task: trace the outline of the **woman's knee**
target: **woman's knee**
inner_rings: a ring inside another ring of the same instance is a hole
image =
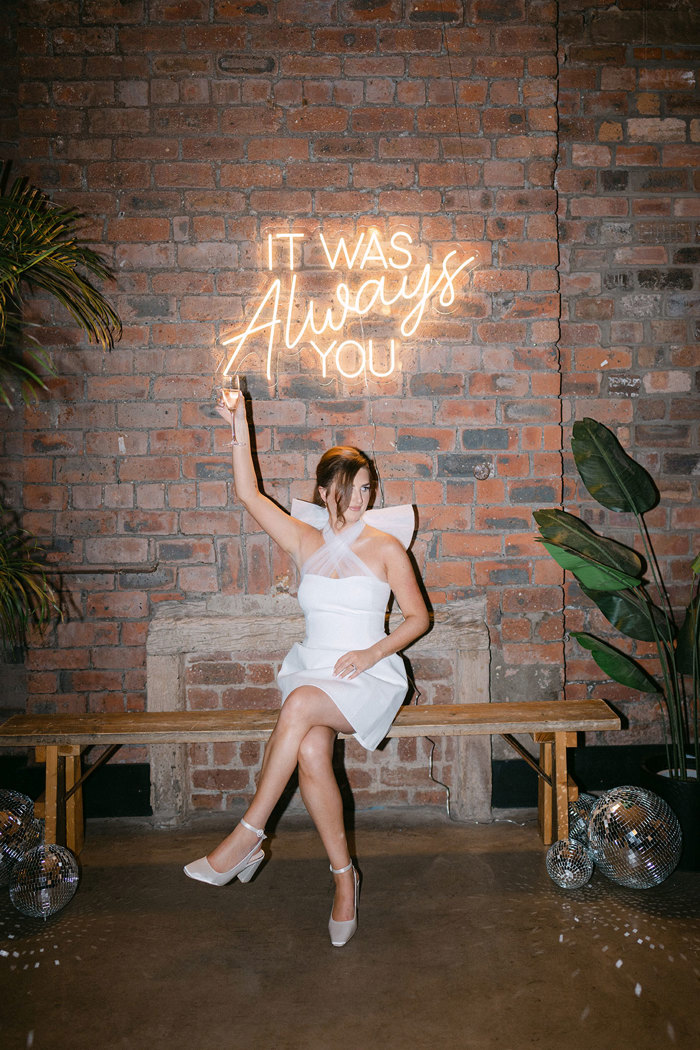
[[[281,732],[297,727],[300,723],[303,725],[307,718],[307,710],[308,706],[305,695],[306,690],[302,687],[294,690],[288,695],[281,707],[275,728],[275,733]]]
[[[321,771],[326,771],[332,767],[332,760],[335,732],[327,727],[317,726],[308,731],[302,741],[299,749],[298,760],[300,771],[307,775],[314,775]]]
[[[317,723],[318,712],[317,710],[319,701],[323,696],[322,692],[314,687],[308,686],[299,686],[290,692],[286,698],[281,708],[278,722],[287,725],[293,724],[302,726],[306,725],[310,728]]]

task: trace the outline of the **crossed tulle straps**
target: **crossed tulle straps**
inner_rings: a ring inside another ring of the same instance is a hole
[[[339,578],[362,576],[377,578],[374,574],[357,555],[351,550],[351,546],[359,536],[365,525],[363,519],[339,533],[334,533],[329,523],[322,530],[324,544],[308,558],[302,567],[302,575],[309,573],[320,576]]]
[[[367,524],[395,536],[407,548],[411,540],[415,524],[415,513],[412,505],[403,505],[393,508],[384,508],[367,511],[361,520],[339,533],[334,533],[330,526],[327,508],[296,499],[292,503],[292,516],[314,526],[322,532],[324,543],[302,566],[302,575],[309,573],[316,575],[337,578],[362,576],[378,578],[350,548]]]

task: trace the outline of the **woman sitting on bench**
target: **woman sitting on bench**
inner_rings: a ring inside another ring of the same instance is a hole
[[[376,475],[370,458],[354,447],[332,447],[318,462],[313,505],[294,500],[291,517],[258,490],[250,449],[244,397],[238,396],[233,416],[223,404],[218,409],[243,438],[231,448],[236,496],[260,526],[293,559],[302,576],[297,595],[306,619],[306,636],[285,658],[277,679],[283,696],[277,724],[266,746],[256,792],[241,822],[210,854],[184,867],[188,877],[219,886],[236,878],[247,883],[264,858],[264,826],[296,767],[301,795],[321,837],[335,880],[335,897],[328,928],[333,946],[343,946],[355,934],[360,878],[349,855],[341,796],[331,763],[337,733],[353,734],[366,749],[374,750],[386,734],[407,693],[406,674],[399,653],[429,627],[428,612],[406,550],[415,528],[412,506],[367,512],[376,491]],[[403,621],[389,636],[385,632],[385,614],[392,591],[404,617]]]

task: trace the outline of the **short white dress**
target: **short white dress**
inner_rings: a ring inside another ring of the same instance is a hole
[[[302,565],[298,599],[305,617],[306,633],[303,642],[294,645],[284,660],[277,677],[283,702],[292,690],[303,685],[312,685],[321,689],[330,697],[353,728],[355,738],[368,750],[374,750],[384,738],[407,694],[407,678],[403,662],[396,653],[386,657],[352,679],[334,677],[333,669],[339,657],[351,650],[368,648],[386,635],[385,616],[391,591],[388,583],[379,579],[350,548],[367,523],[398,538],[407,549],[415,528],[415,514],[411,505],[369,511],[354,525],[335,535],[331,529],[326,509],[294,499],[291,515],[322,530],[325,543]]]

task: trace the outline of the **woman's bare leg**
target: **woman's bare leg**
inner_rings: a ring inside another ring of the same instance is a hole
[[[316,726],[307,733],[302,742],[299,752],[299,786],[303,801],[318,831],[333,868],[344,868],[350,861],[344,819],[342,798],[332,764],[336,732],[326,726]],[[354,917],[354,873],[350,870],[344,873],[334,875],[336,890],[332,916],[336,921],[348,921]]]
[[[245,820],[255,828],[263,828],[298,763],[301,744],[309,730],[319,726],[326,727],[333,732],[352,732],[352,728],[329,697],[323,690],[310,686],[303,686],[290,693],[280,711],[277,723],[267,743],[256,793],[244,816]],[[256,835],[239,824],[208,856],[209,863],[217,871],[228,871],[245,856],[256,843]]]

